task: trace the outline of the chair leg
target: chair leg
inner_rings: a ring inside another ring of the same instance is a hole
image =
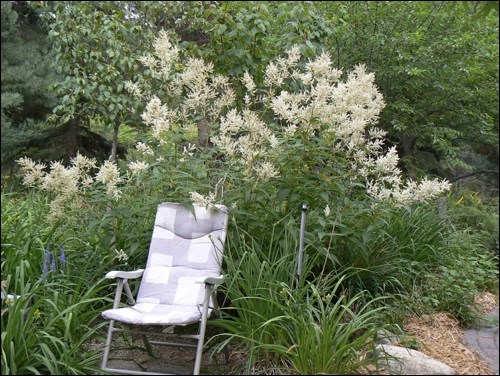
[[[114,329],[114,321],[116,320],[110,320],[107,337],[105,345],[104,353],[101,368],[103,369],[107,367],[110,351]]]
[[[147,351],[149,356],[154,357],[151,345],[146,335],[144,334],[143,333],[142,338],[143,342],[145,347]]]
[[[215,287],[212,292],[213,309],[212,316],[214,316],[218,318],[222,317],[219,305],[218,306],[217,295],[217,291]],[[224,346],[223,351],[224,356],[226,364],[230,363],[229,362],[230,355],[229,351],[228,346]]]
[[[212,286],[206,285],[204,304],[203,307],[199,333],[198,338],[198,343],[197,347],[195,363],[193,375],[199,375],[200,368],[203,349],[204,344],[204,340],[208,315],[208,307],[211,293],[212,289]]]

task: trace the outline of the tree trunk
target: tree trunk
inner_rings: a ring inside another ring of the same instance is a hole
[[[112,144],[111,159],[112,162],[116,162],[117,157],[118,137],[118,133],[120,124],[117,120],[114,125],[113,138]]]
[[[66,132],[64,135],[64,140],[66,147],[64,159],[64,164],[69,166],[71,158],[76,157],[78,150],[78,142],[79,124],[79,120],[76,116],[68,122],[68,127]]]
[[[417,171],[413,164],[411,156],[413,155],[416,142],[417,138],[416,136],[405,135],[401,135],[401,140],[403,149],[403,153],[406,160],[405,166],[408,174],[408,177],[413,180],[416,180],[417,176]]]
[[[207,121],[203,119],[198,122],[198,144],[199,146],[204,148],[210,146],[211,142],[210,143],[209,128]]]

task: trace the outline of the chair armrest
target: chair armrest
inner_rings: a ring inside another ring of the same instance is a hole
[[[143,275],[144,269],[137,269],[139,270],[131,271],[111,271],[106,274],[105,278],[112,279],[116,278],[133,279],[141,277]]]
[[[208,284],[213,285],[217,285],[222,283],[224,279],[224,276],[220,275],[222,276],[214,277],[208,277],[203,280],[204,281],[197,282],[200,283]]]

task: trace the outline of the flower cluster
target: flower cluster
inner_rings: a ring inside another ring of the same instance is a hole
[[[57,271],[56,251],[51,251],[50,244],[47,244],[44,255],[44,261],[42,267],[42,277],[46,277],[49,271],[49,265],[51,273]],[[60,269],[61,271],[65,268],[66,264],[66,259],[64,247],[65,246],[59,245],[60,253],[59,257],[60,261]]]
[[[161,143],[163,142],[163,135],[170,130],[170,125],[171,121],[170,119],[172,114],[165,105],[161,103],[160,99],[156,96],[153,96],[147,105],[145,110],[141,116],[144,123],[152,128],[152,136],[156,139]]]
[[[165,30],[161,30],[156,38],[155,38],[153,43],[155,58],[151,56],[145,56],[140,59],[141,63],[152,70],[152,72],[164,79],[168,79],[170,75],[172,65],[177,61],[179,53],[177,46],[173,46],[171,43],[167,33]],[[159,68],[160,72],[156,72],[157,68]]]
[[[154,152],[152,148],[148,145],[142,142],[138,142],[136,145],[136,150],[145,155],[149,155],[153,156],[154,154]]]
[[[425,202],[430,200],[449,190],[451,188],[451,184],[445,180],[431,180],[425,179],[418,183],[411,180],[404,186],[401,184],[387,188],[376,181],[370,181],[367,185],[367,192],[378,199],[391,202],[397,205],[408,205],[417,202]]]
[[[276,62],[271,61],[268,65],[265,70],[264,80],[267,87],[271,89],[280,87],[289,76],[289,70],[295,67],[299,61],[301,57],[300,50],[300,46],[294,45],[287,53],[287,58],[279,57],[281,58],[276,59]]]
[[[183,114],[191,112],[198,113],[204,118],[214,120],[218,118],[224,109],[230,107],[235,102],[235,93],[227,77],[213,73],[215,67],[210,63],[206,64],[202,59],[190,58],[187,62],[185,69],[179,76],[179,80],[175,82],[175,86],[184,88],[186,94],[182,106],[184,110]]]
[[[38,185],[42,180],[45,174],[46,165],[34,162],[30,158],[26,157],[21,158],[16,161],[20,167],[23,177],[22,184],[28,187],[34,187]]]
[[[161,31],[153,43],[153,54],[139,59],[154,76],[162,80],[162,98],[143,91],[137,83],[125,82],[125,88],[130,94],[147,102],[141,117],[160,150],[165,150],[168,142],[176,138],[175,157],[179,155],[179,140],[191,140],[195,132],[199,132],[199,145],[189,144],[183,147],[177,160],[183,162],[204,154],[193,152],[199,146],[211,145],[203,140],[207,134],[216,154],[234,174],[222,174],[255,185],[286,175],[281,165],[291,146],[320,143],[321,149],[332,153],[315,166],[305,164],[305,168],[326,169],[338,162],[337,172],[345,169],[351,182],[364,183],[368,194],[378,199],[401,205],[428,200],[451,188],[447,181],[429,180],[404,182],[399,166],[399,157],[394,147],[387,149],[385,141],[386,133],[375,126],[385,105],[383,98],[375,84],[375,78],[362,64],[345,73],[335,67],[328,52],[324,52],[315,58],[301,63],[302,58],[299,46],[293,46],[285,55],[270,62],[263,71],[264,87],[258,87],[253,77],[246,71],[240,79],[244,104],[239,108],[236,104],[236,94],[228,78],[216,73],[213,65],[195,57],[180,61],[179,49],[170,42],[167,32]],[[23,175],[23,184],[29,187],[39,187],[56,195],[51,204],[52,220],[63,217],[63,209],[82,192],[96,183],[105,184],[108,196],[117,201],[122,193],[118,187],[125,182],[116,163],[108,161],[98,167],[94,160],[77,155],[69,168],[53,161],[48,167],[24,157],[18,160]],[[138,142],[136,146],[140,160],[129,162],[125,176],[132,176],[148,170],[153,159],[162,163],[170,158],[166,154],[156,155],[151,144]],[[205,196],[194,191],[190,192],[191,201],[206,206],[212,206],[217,199],[218,189],[222,190],[225,180],[221,179],[212,193]],[[183,132],[182,138],[170,137],[171,132]],[[329,216],[330,209],[327,205],[324,215]],[[228,186],[237,187],[239,182],[232,182]],[[92,176],[94,168],[98,173]]]
[[[194,192],[190,192],[190,198],[192,202],[198,205],[207,207],[211,207],[215,205],[215,202],[216,198],[215,193],[211,192],[207,195],[205,196],[193,191]]]
[[[176,46],[172,45],[166,32],[161,31],[154,43],[154,56],[145,56],[139,60],[152,72],[153,76],[162,79],[166,93],[173,99],[169,111],[155,95],[151,97],[142,118],[145,124],[152,127],[153,135],[161,145],[165,145],[164,134],[170,130],[173,124],[180,125],[185,129],[189,130],[197,125],[200,118],[207,123],[215,122],[225,109],[229,108],[234,104],[236,96],[228,78],[214,73],[214,65],[197,58],[189,58],[182,66],[183,70],[175,71],[175,63],[179,57],[179,52]],[[128,83],[128,90],[137,96],[143,93],[132,84]]]
[[[246,71],[240,80],[246,91],[244,98],[245,107],[239,110],[234,107],[234,93],[227,78],[214,74],[214,67],[200,59],[190,58],[178,74],[170,76],[167,85],[171,93],[183,97],[169,110],[153,95],[143,115],[144,122],[151,127],[156,138],[174,122],[194,125],[202,119],[207,124],[219,124],[212,128],[211,140],[224,154],[231,167],[241,166],[242,179],[256,183],[279,177],[278,157],[286,145],[286,140],[297,137],[297,132],[305,137],[319,136],[331,144],[332,158],[336,155],[347,157],[352,180],[361,179],[366,182],[367,192],[377,198],[391,201],[398,204],[429,199],[449,189],[449,183],[443,181],[425,180],[418,184],[414,182],[403,183],[402,173],[398,168],[399,158],[394,147],[384,152],[386,132],[375,127],[385,103],[376,85],[373,73],[368,73],[363,65],[358,65],[342,79],[344,73],[335,67],[327,51],[301,65],[301,55],[299,46],[293,46],[284,57],[279,57],[268,64],[264,71],[264,86],[267,90],[266,96],[257,98],[258,89],[253,78]],[[178,58],[177,52],[166,39],[166,33],[161,33],[155,45],[156,65],[160,67]],[[270,116],[265,119],[249,106],[258,100]],[[214,200],[214,196],[202,196],[193,191],[192,200],[206,204]],[[157,48],[160,38],[164,47],[164,63]],[[153,70],[153,65],[144,60],[145,64]]]
[[[100,168],[95,178],[96,181],[105,184],[107,188],[107,194],[115,200],[118,200],[121,196],[121,192],[119,188],[118,189],[118,184],[122,182],[122,180],[118,166],[114,163],[110,161],[106,161]]]
[[[279,94],[271,99],[270,107],[278,118],[286,122],[288,128],[286,134],[292,136],[299,127],[303,129],[304,134],[310,134],[319,129],[323,124],[327,126],[328,134],[344,147],[352,142],[357,147],[365,146],[369,141],[365,135],[366,128],[377,121],[380,112],[385,104],[374,83],[374,74],[367,74],[363,65],[356,66],[353,71],[349,73],[346,82],[339,81],[343,73],[339,70],[334,68],[328,53],[324,53],[316,59],[306,64],[305,72],[295,71],[291,74],[291,78],[297,81],[304,89],[291,93],[283,89]]]
[[[144,96],[141,89],[138,84],[131,81],[127,81],[123,84],[125,84],[125,89],[133,96],[140,99],[141,98]]]
[[[119,261],[124,261],[126,264],[128,260],[128,256],[121,248],[120,250],[114,249],[115,254],[114,258],[115,258]]]
[[[306,63],[304,69],[294,69],[290,72],[297,62],[289,56],[297,56],[297,50],[288,53],[289,61],[279,58],[277,64],[271,63],[266,70],[266,78],[270,87],[278,87],[288,79],[293,80],[303,89],[292,92],[283,90],[270,98],[270,107],[277,118],[284,122],[284,137],[293,137],[297,131],[310,136],[316,133],[331,141],[333,153],[341,153],[351,159],[350,167],[354,178],[360,178],[366,180],[367,192],[378,199],[387,200],[397,205],[426,201],[448,190],[451,185],[446,181],[430,180],[426,179],[419,183],[413,181],[403,184],[402,173],[398,167],[399,157],[394,146],[384,154],[383,148],[386,132],[374,127],[385,104],[381,94],[375,85],[373,73],[367,73],[363,65],[356,66],[353,71],[349,72],[345,81],[341,80],[342,72],[334,67],[329,54],[325,52],[316,58]]]
[[[70,166],[66,167],[60,162],[55,161],[51,162],[49,172],[44,164],[37,163],[26,157],[18,159],[17,162],[23,175],[23,185],[30,187],[37,187],[43,190],[55,194],[50,204],[50,211],[48,221],[53,222],[65,218],[65,208],[70,207],[77,208],[81,206],[81,200],[82,194],[99,183],[106,185],[106,192],[112,199],[117,200],[121,197],[121,191],[117,186],[124,181],[117,166],[114,162],[107,161],[98,167],[95,158],[89,158],[77,153],[77,156],[70,159]],[[149,167],[145,162],[140,161],[128,163],[131,174],[137,173]],[[93,175],[98,168],[97,174]]]
[[[273,132],[258,116],[255,112],[245,109],[241,112],[233,109],[225,116],[221,117],[219,133],[213,139],[213,143],[219,147],[224,153],[234,161],[244,166],[244,178],[248,180],[256,179],[265,181],[271,178],[279,176],[279,173],[271,161],[273,150],[278,146],[278,140]]]
[[[64,210],[65,206],[72,203],[78,196],[78,194],[93,184],[94,181],[91,175],[91,171],[96,167],[96,160],[88,158],[78,153],[76,157],[72,158],[70,167],[65,167],[61,163],[56,161],[51,162],[48,173],[44,164],[37,163],[26,157],[18,159],[17,162],[23,175],[23,185],[31,187],[40,187],[41,189],[55,194],[55,198],[50,202],[50,210],[49,221],[56,221],[64,217]]]
[[[247,92],[244,99],[247,107],[250,106],[252,98],[255,94],[256,90],[256,85],[253,79],[248,72],[245,72],[241,80],[244,85]]]
[[[128,164],[128,168],[131,175],[137,175],[146,170],[149,168],[149,164],[143,161],[133,161],[129,163]]]
[[[195,154],[196,149],[196,145],[194,144],[188,143],[187,146],[185,144],[182,148],[182,157],[180,158],[179,159],[180,162],[184,162],[186,161],[188,157],[193,157]]]

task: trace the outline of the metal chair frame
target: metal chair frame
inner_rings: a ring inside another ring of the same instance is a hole
[[[139,334],[141,335],[148,353],[152,356],[152,351],[151,344],[160,345],[184,347],[196,348],[196,354],[193,375],[199,375],[208,315],[209,304],[211,299],[213,304],[212,308],[216,314],[218,310],[216,295],[216,286],[223,282],[223,277],[217,278],[212,277],[204,279],[205,289],[205,294],[200,322],[199,330],[198,334],[194,334],[154,333],[146,331],[132,329],[118,328],[114,325],[116,320],[110,320],[101,369],[108,372],[113,373],[136,375],[168,375],[168,373],[159,373],[113,368],[108,367],[109,356],[114,333],[126,332]],[[128,303],[132,305],[136,303],[128,283],[128,279],[140,278],[144,272],[143,268],[133,272],[111,272],[106,275],[106,278],[117,278],[117,287],[113,305],[113,309],[119,308],[120,303],[123,290],[125,291]],[[174,342],[152,341],[146,337],[152,334],[169,338],[188,338],[193,340],[197,340],[197,344]],[[174,329],[175,325],[170,325],[166,327]]]

